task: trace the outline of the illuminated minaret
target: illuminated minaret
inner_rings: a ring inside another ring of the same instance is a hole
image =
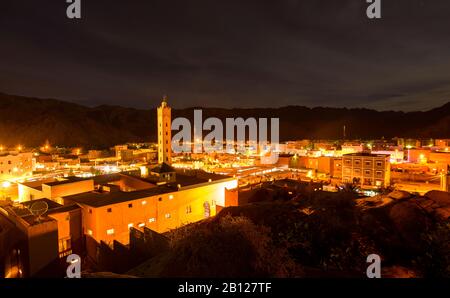
[[[160,164],[164,162],[170,165],[171,163],[171,109],[167,103],[167,98],[168,97],[164,96],[160,107],[157,108],[158,128],[158,161]]]

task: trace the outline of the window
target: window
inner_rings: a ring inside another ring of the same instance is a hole
[[[152,217],[154,218],[150,218],[149,221],[151,223],[156,221],[156,218]]]
[[[365,165],[367,166],[371,166],[371,161],[365,161]]]
[[[365,174],[368,175],[372,174],[371,173],[371,171],[369,170],[365,170]]]
[[[131,202],[129,205],[128,203],[128,208],[132,208],[133,206],[133,204]]]
[[[377,167],[381,167],[382,166],[382,162],[381,161],[377,161],[376,163]]]
[[[107,211],[109,213],[113,212],[112,211],[112,208],[108,208]]]
[[[11,161],[8,161],[8,164],[11,165]]]
[[[192,213],[192,209],[190,205],[186,207],[186,214],[188,214]]]
[[[377,171],[376,174],[377,177],[382,177],[382,171]]]
[[[166,220],[167,219],[171,218],[171,214],[170,213],[166,213],[165,216]]]
[[[107,231],[107,235],[113,235],[114,233],[114,229],[108,229]]]
[[[364,184],[367,185],[372,185],[372,180],[368,178],[367,178],[365,179],[364,180]]]
[[[92,209],[89,209],[89,214],[92,214]]]
[[[67,251],[71,249],[71,241],[70,237],[68,238],[67,238],[59,240],[59,252],[63,252]]]

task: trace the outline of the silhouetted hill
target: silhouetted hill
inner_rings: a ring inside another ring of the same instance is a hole
[[[92,108],[72,103],[51,99],[40,99],[0,94],[0,143],[13,146],[19,144],[30,146],[40,145],[47,139],[53,144],[72,146],[85,145],[104,147],[120,143],[138,141],[156,141],[156,109],[144,110],[114,106],[101,106]],[[291,106],[279,108],[235,109],[207,108],[203,109],[203,119],[210,117],[217,117],[221,119],[241,117],[271,118],[276,117],[280,118],[280,140],[287,140],[307,138],[324,138],[337,139],[342,137],[342,127],[346,124],[347,138],[388,138],[396,136],[426,138],[450,138],[450,102],[443,106],[424,112],[397,112],[389,111],[383,112],[367,109],[357,109]],[[185,117],[192,120],[194,108],[173,111],[173,117]]]

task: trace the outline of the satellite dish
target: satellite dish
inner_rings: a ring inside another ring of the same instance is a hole
[[[37,217],[38,221],[42,220],[41,219],[41,216],[45,214],[48,210],[48,205],[47,203],[42,201],[39,201],[35,203],[31,205],[31,206],[29,209],[32,214]]]

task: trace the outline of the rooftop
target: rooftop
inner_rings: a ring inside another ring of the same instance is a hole
[[[376,154],[365,152],[361,152],[357,153],[351,153],[342,155],[345,157],[348,156],[352,156],[369,157],[388,157],[391,155],[389,154]]]
[[[26,182],[21,183],[22,185],[38,190],[42,191],[42,185],[54,186],[77,182],[91,179],[93,178],[86,178],[72,177],[68,177],[63,179],[58,180],[54,178],[50,178],[41,180]]]
[[[124,192],[120,191],[114,192],[105,192],[93,191],[64,197],[64,199],[75,203],[87,205],[93,207],[100,207],[135,200],[163,194],[173,192],[178,189],[171,187],[163,185],[165,186],[154,187],[149,189],[141,190],[130,192]]]
[[[162,173],[169,173],[177,171],[174,168],[168,164],[164,162],[163,163],[158,165],[151,169],[149,170],[152,172],[161,174]]]
[[[203,172],[204,171],[177,171],[176,181],[151,187],[147,189],[143,189],[129,192],[119,191],[108,192],[94,191],[63,197],[65,200],[94,207],[100,207],[125,202],[149,197],[178,191],[178,184],[182,187],[186,187],[231,178],[227,176]],[[144,181],[149,181],[147,179],[135,177]],[[102,177],[107,180],[107,177]]]
[[[68,178],[64,178],[64,180],[57,180],[52,182],[42,183],[49,186],[55,186],[60,185],[77,182],[88,180],[92,180],[91,178],[87,178],[71,177],[66,177]]]

